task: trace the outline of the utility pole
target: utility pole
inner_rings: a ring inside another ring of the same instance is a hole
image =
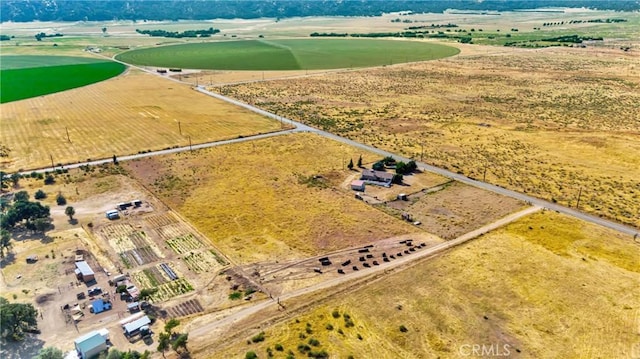
[[[68,129],[66,126],[65,129],[67,137],[69,143],[71,142],[70,140],[69,131],[68,133]]]
[[[483,182],[486,182],[486,175],[487,169],[487,165],[485,164],[483,175]]]
[[[50,154],[50,158],[51,162],[52,170],[55,170],[54,162],[53,159],[52,154]]]
[[[188,136],[189,142],[189,146],[191,153],[192,151],[192,146],[191,137],[190,135]]]
[[[181,128],[181,122],[179,121],[178,120],[179,134],[182,135]]]
[[[424,148],[424,142],[421,142],[421,160],[419,161],[423,162]]]
[[[581,198],[582,187],[580,187],[578,196],[576,205],[576,209],[579,209],[580,198]]]

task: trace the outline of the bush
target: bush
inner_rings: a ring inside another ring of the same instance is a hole
[[[245,354],[245,359],[254,359],[258,358],[257,354],[255,352],[251,351],[250,351]]]
[[[297,348],[301,353],[304,353],[309,351],[312,349],[307,345],[302,343],[298,345]]]
[[[359,340],[363,340],[363,338],[359,332],[357,335],[357,337]]]
[[[404,325],[400,325],[399,329],[401,333],[402,332],[404,333],[408,332],[408,330]]]
[[[55,179],[52,175],[48,174],[44,179],[44,184],[47,185],[51,185],[55,183]]]
[[[261,332],[250,339],[254,343],[256,343],[261,342],[265,340],[265,332]]]
[[[236,291],[229,295],[229,299],[232,300],[237,300],[241,298],[242,296],[242,292]]]
[[[329,354],[324,350],[320,350],[322,351],[311,351],[308,353],[308,357],[319,359],[324,359],[329,358]]]
[[[333,325],[329,323],[328,323],[325,328],[330,331],[334,329]]]
[[[275,344],[275,346],[274,346],[276,351],[283,351],[284,349],[284,347],[280,344]]]
[[[334,310],[332,313],[333,318],[339,318],[340,316],[340,314],[338,310]]]
[[[56,202],[57,204],[62,206],[67,204],[67,201],[65,197],[59,192],[57,196],[56,197]]]
[[[317,339],[313,338],[309,339],[308,343],[313,346],[317,346],[316,347],[320,345],[320,343]]]
[[[45,192],[41,190],[39,190],[34,194],[34,198],[37,200],[40,200],[46,198],[47,196]]]
[[[384,170],[384,162],[380,161],[374,163],[372,167],[373,170],[380,171]]]

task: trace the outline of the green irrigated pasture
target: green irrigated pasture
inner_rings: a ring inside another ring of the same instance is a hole
[[[68,65],[37,67],[4,70],[0,71],[0,77],[3,79],[0,83],[0,103],[4,103],[49,94],[83,86],[104,80],[118,75],[124,71],[126,67],[122,64],[110,61],[104,61],[102,62]]]
[[[45,67],[66,65],[85,64],[105,62],[104,60],[86,57],[57,56],[37,55],[9,55],[7,56],[0,56],[0,70],[18,69],[40,67]]]
[[[291,40],[252,40],[187,44],[149,48],[130,51],[117,55],[117,59],[131,64],[151,66],[197,69],[240,70],[304,70],[367,67],[437,59],[454,55],[460,51],[456,48],[444,45],[414,41],[381,40],[367,39],[293,39]]]

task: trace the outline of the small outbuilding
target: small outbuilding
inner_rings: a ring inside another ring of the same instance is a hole
[[[73,342],[80,358],[85,359],[96,357],[102,352],[108,350],[107,344],[106,344],[108,337],[106,339],[100,331],[93,331],[78,338]],[[108,336],[108,330],[107,333]]]
[[[123,329],[125,336],[130,337],[136,335],[140,330],[142,328],[149,325],[151,321],[149,317],[145,315],[141,318],[135,320],[131,322],[124,325]]]
[[[86,282],[90,282],[95,280],[95,273],[87,263],[86,261],[76,261],[75,264],[77,269],[75,271],[76,275],[79,280],[81,280],[86,283]]]
[[[355,180],[351,182],[351,189],[355,191],[365,192],[365,182],[362,180]]]

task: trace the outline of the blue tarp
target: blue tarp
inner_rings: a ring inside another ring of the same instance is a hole
[[[93,312],[95,314],[111,309],[111,304],[110,302],[106,302],[102,299],[98,299],[92,302]]]

